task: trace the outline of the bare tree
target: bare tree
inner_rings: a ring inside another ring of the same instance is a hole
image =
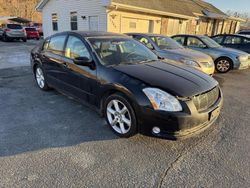
[[[230,16],[233,16],[238,18],[242,18],[246,20],[246,22],[241,23],[241,27],[244,28],[249,28],[250,26],[250,14],[245,12],[241,12],[233,11],[229,10],[228,12],[227,10],[227,14]]]
[[[33,20],[38,18],[39,17],[39,13],[36,12],[35,9],[36,4],[40,1],[38,0],[0,0],[0,15],[17,16],[29,19],[29,20]]]

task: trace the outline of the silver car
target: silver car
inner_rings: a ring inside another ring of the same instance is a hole
[[[27,40],[26,32],[25,31],[21,25],[19,24],[5,24],[0,27],[0,37],[2,40],[8,42],[6,41],[11,41],[17,39],[15,40],[20,40],[20,39],[24,41],[22,42],[26,42]]]
[[[207,54],[211,56],[213,59],[215,63],[215,67],[218,72],[222,73],[226,73],[231,70],[234,69],[246,69],[250,67],[250,56],[249,54],[242,51],[223,47],[216,42],[210,38],[206,36],[196,35],[177,35],[172,37],[174,39],[182,45],[191,49],[199,51]]]
[[[168,59],[176,61],[181,62],[189,66],[191,66],[202,71],[203,72],[209,75],[213,75],[215,70],[213,59],[209,56],[201,52],[188,49],[185,48],[179,44],[174,40],[168,37],[162,35],[154,34],[131,33],[130,33],[127,33],[127,35],[131,36],[135,39],[146,45],[146,46],[152,50],[159,56]]]

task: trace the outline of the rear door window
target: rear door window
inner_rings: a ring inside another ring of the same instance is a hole
[[[182,45],[184,45],[185,39],[184,37],[179,36],[177,37],[172,38],[177,42]]]
[[[243,41],[244,44],[250,44],[250,39],[246,38],[244,38]]]
[[[22,29],[22,26],[18,24],[7,24],[7,28],[12,29]]]
[[[48,51],[50,51],[55,54],[62,55],[64,54],[64,46],[66,38],[66,35],[58,35],[60,36],[51,37],[48,47],[47,46]]]
[[[224,44],[240,44],[241,42],[241,37],[229,36],[228,35],[225,39]]]
[[[195,37],[188,37],[187,42],[187,46],[190,47],[194,47],[201,48],[199,47],[204,46],[203,42],[197,38]]]

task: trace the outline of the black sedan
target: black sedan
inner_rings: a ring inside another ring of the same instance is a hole
[[[210,126],[218,118],[223,101],[222,94],[217,81],[202,72],[180,64],[172,63],[161,60],[152,52],[142,44],[124,35],[99,32],[64,32],[49,37],[41,44],[32,50],[31,55],[31,64],[37,84],[42,90],[47,90],[51,88],[55,88],[61,92],[71,96],[86,104],[86,102],[98,109],[114,132],[122,137],[129,137],[139,132],[143,134],[164,138],[174,139],[199,132]]]
[[[225,34],[221,35],[218,35],[211,37],[215,41],[223,46],[236,49],[250,53],[250,38],[244,36],[238,35]]]

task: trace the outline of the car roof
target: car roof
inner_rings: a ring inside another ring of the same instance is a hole
[[[106,37],[104,36],[109,37],[113,36],[120,37],[129,37],[126,35],[120,34],[108,32],[96,31],[68,31],[64,32],[61,32],[54,35],[67,34],[76,34],[80,35],[85,38],[92,37]]]
[[[205,37],[205,35],[199,35],[185,34],[178,34],[180,35],[175,35],[171,37],[181,37],[179,36],[186,37],[199,37],[197,38],[201,37]]]
[[[243,36],[239,34],[220,34],[212,36],[212,38],[218,36],[235,36],[245,38],[249,38],[244,36]]]
[[[242,30],[238,31],[238,33],[241,32],[250,32],[250,30],[249,30],[245,29],[247,30]]]
[[[124,33],[127,35],[138,35],[142,36],[155,37],[153,36],[158,37],[156,36],[164,37],[168,37],[160,34],[153,34],[149,33],[151,34],[145,33]]]

